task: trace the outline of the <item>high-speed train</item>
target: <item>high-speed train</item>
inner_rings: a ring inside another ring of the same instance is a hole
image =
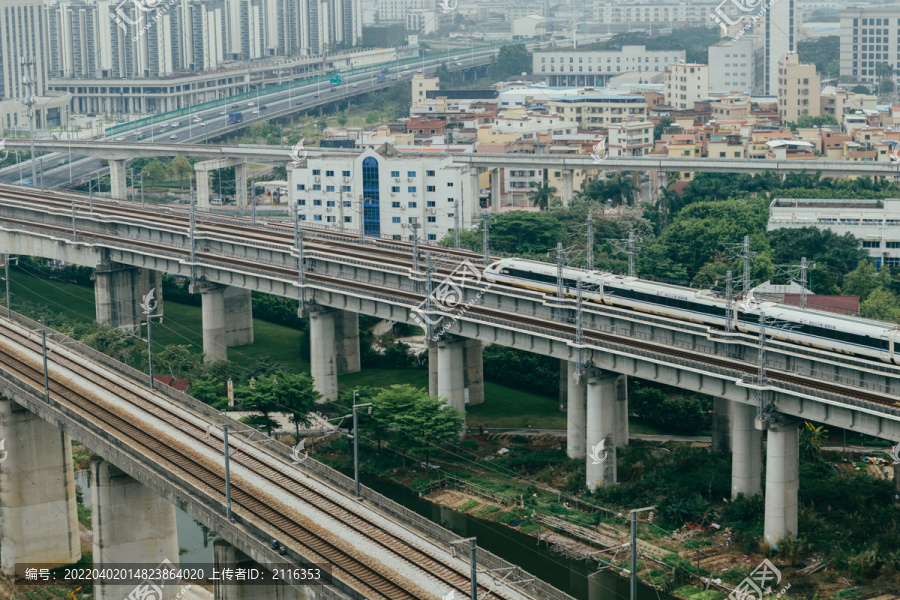
[[[772,338],[831,351],[900,364],[900,329],[895,325],[858,318],[854,318],[767,302],[741,302],[735,301],[733,320],[735,328],[743,332],[759,334],[759,314],[762,310],[767,317],[786,324],[770,330]],[[696,290],[603,272],[564,268],[564,295],[575,298],[579,277],[582,281],[582,297],[584,301],[595,302],[692,322],[713,325],[724,329],[726,318],[726,301],[707,290]],[[554,265],[519,259],[502,259],[488,266],[484,272],[485,279],[492,283],[503,284],[546,293],[557,294],[557,269]]]

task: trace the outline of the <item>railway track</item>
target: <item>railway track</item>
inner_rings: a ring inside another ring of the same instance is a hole
[[[469,574],[434,557],[363,515],[349,509],[341,502],[297,478],[289,476],[240,447],[233,447],[232,465],[240,465],[291,497],[291,501],[330,516],[357,531],[401,561],[405,561],[422,577],[431,576],[451,588],[467,594],[469,587]],[[120,438],[131,441],[133,447],[142,449],[161,463],[168,463],[175,472],[224,504],[224,477],[217,465],[210,465],[203,455],[196,457],[183,450],[184,443],[168,444],[131,422],[124,407],[111,408],[103,401],[91,398],[89,394],[75,391],[50,377],[51,398],[69,406],[107,431],[116,431]],[[306,549],[303,554],[320,562],[328,562],[346,580],[356,581],[377,598],[418,600],[433,596],[411,591],[317,533],[282,514],[271,505],[259,499],[236,478],[231,487],[232,503],[265,523],[279,539],[291,540]],[[62,353],[55,353],[54,362],[72,372],[102,386],[105,390],[145,413],[151,414],[187,435],[194,446],[202,446],[219,456],[225,451],[221,438],[210,439],[206,428],[173,409],[171,403],[137,393],[100,369],[91,369]],[[17,373],[35,388],[43,389],[43,372],[5,350],[0,353],[0,363],[9,371]],[[42,345],[3,318],[0,323],[4,339],[11,340],[39,355]],[[504,600],[523,597],[519,594],[494,592],[482,584],[479,588],[479,597],[489,600]]]
[[[754,376],[758,367],[740,361],[696,353],[586,329],[585,338],[615,343],[733,370]],[[900,401],[860,389],[778,371],[770,370],[766,375],[772,380],[806,387],[828,393],[852,397],[856,399],[892,407],[900,406]],[[570,337],[574,334],[575,326],[517,315],[512,320],[508,312],[480,306],[471,306],[468,313],[557,331],[561,334]],[[195,252],[195,258],[207,257],[211,260],[241,268],[264,269],[291,280],[296,279],[296,271],[203,252]],[[372,257],[360,257],[356,235],[335,233],[328,236],[344,237],[349,241],[323,244],[319,248],[336,256],[356,260],[372,260]],[[363,292],[382,293],[383,289],[377,286],[307,272],[306,279],[311,283],[320,282],[325,286],[337,284],[358,289]],[[284,243],[289,246],[293,245],[293,231],[285,227],[285,232],[260,233],[258,227],[240,225],[238,231],[255,235],[257,241],[268,243]],[[388,253],[391,258],[379,258],[376,262],[407,268],[411,266],[410,255],[403,242],[393,242],[399,249],[377,249],[372,252]],[[62,209],[71,206],[71,200],[57,199],[48,200],[45,194],[25,191],[37,201]],[[416,306],[421,300],[421,294],[392,290],[391,294]],[[112,204],[111,215],[134,217],[135,209]],[[474,253],[440,248],[444,252],[463,258],[480,260],[481,256]],[[121,242],[118,238],[88,233],[83,236],[112,243]],[[130,244],[146,247],[148,251],[159,251],[159,244],[129,242]],[[171,226],[171,219],[151,214],[150,218]],[[66,235],[71,231],[60,227],[42,226]],[[188,251],[166,247],[166,251],[188,256]],[[29,225],[26,221],[0,219],[1,222]],[[204,233],[217,233],[210,226],[203,229]],[[396,255],[407,257],[407,261],[397,261]],[[336,245],[352,249],[341,251]],[[0,192],[1,202],[5,192]]]

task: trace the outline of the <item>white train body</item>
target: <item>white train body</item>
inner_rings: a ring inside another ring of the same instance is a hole
[[[767,317],[785,323],[785,327],[771,328],[771,338],[826,350],[900,364],[900,329],[895,325],[766,302],[737,302],[733,303],[733,326],[742,332],[759,334],[759,314],[762,310]],[[575,297],[578,279],[582,279],[582,297],[585,302],[594,302],[724,328],[726,319],[726,301],[707,290],[697,290],[603,272],[563,268],[565,296]],[[557,270],[554,265],[519,259],[504,259],[487,266],[483,274],[488,281],[551,294],[557,294]]]

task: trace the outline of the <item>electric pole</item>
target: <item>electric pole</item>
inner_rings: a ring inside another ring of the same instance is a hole
[[[490,261],[489,252],[489,213],[485,210],[482,214],[483,251],[483,264],[488,265]]]
[[[30,143],[31,159],[32,181],[32,187],[36,187],[37,183],[37,170],[34,141],[35,135],[35,113],[34,106],[36,102],[36,81],[33,75],[34,58],[30,56],[26,56],[21,59],[21,65],[25,74],[22,81],[23,85],[28,89],[27,95],[22,101],[28,108],[28,112],[30,127]]]
[[[586,260],[587,264],[586,267],[588,271],[594,270],[593,263],[594,235],[593,232],[594,222],[592,213],[589,213],[587,221],[586,255]]]

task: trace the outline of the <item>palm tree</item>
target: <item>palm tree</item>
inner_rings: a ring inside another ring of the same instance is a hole
[[[660,223],[661,229],[666,226],[668,217],[672,210],[673,206],[677,208],[681,198],[680,194],[679,194],[669,187],[667,186],[662,188],[656,203],[657,208],[660,213]]]
[[[623,203],[630,206],[634,201],[635,193],[639,191],[632,178],[619,171],[607,184],[607,191],[608,195],[613,201],[613,205],[619,205]]]
[[[556,199],[556,188],[549,185],[549,181],[545,179],[540,186],[533,191],[531,195],[530,200],[533,206],[538,206],[542,211],[547,209],[552,200]]]

